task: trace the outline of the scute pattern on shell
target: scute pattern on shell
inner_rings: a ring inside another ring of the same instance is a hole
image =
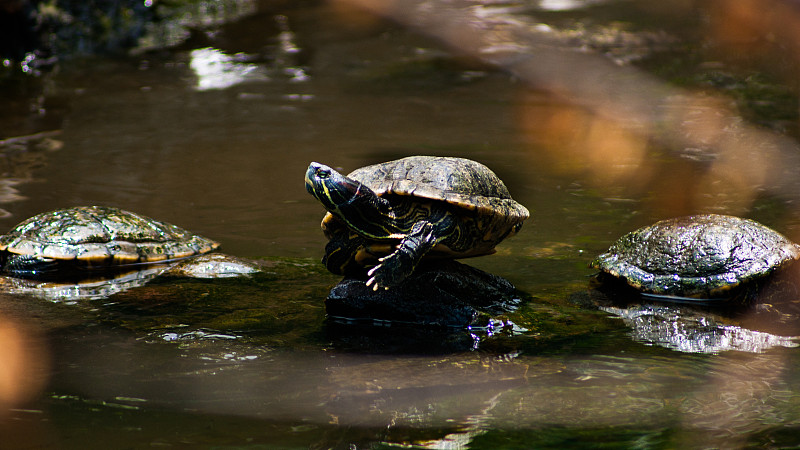
[[[451,157],[413,156],[394,161],[362,167],[351,172],[348,177],[363,183],[380,195],[386,194],[409,195],[417,197],[445,201],[466,208],[479,210],[485,213],[503,214],[517,220],[529,217],[528,210],[512,199],[506,186],[489,168],[472,160]]]
[[[23,221],[8,233],[0,237],[0,250],[16,254],[64,260],[78,259],[89,264],[102,261],[108,264],[119,265],[161,261],[182,258],[211,251],[219,247],[217,243],[171,224],[153,220],[137,214],[110,207],[93,206],[68,208],[40,214]]]
[[[775,231],[754,221],[731,216],[709,214],[667,219],[626,234],[593,262],[593,266],[617,277],[623,278],[628,284],[643,291],[658,294],[698,296],[708,296],[717,294],[736,286],[765,276],[788,263],[800,258],[800,247]]]

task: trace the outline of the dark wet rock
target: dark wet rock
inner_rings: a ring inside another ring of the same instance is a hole
[[[490,316],[508,311],[519,301],[518,293],[510,282],[500,277],[452,260],[446,260],[422,265],[403,283],[389,290],[372,290],[363,279],[346,278],[333,288],[325,301],[328,317],[349,320],[364,320],[387,325],[405,323],[463,328],[470,326],[487,326],[491,323]]]

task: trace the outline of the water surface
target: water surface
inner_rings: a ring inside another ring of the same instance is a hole
[[[696,212],[723,212],[753,217],[797,240],[800,220],[785,186],[735,184],[737,167],[721,179],[703,149],[673,148],[630,133],[630,126],[593,113],[580,103],[453,50],[427,33],[337,2],[274,6],[265,1],[238,20],[199,31],[176,47],[118,58],[94,57],[63,62],[56,73],[2,88],[15,115],[2,115],[0,139],[42,133],[29,141],[6,142],[0,228],[9,228],[33,214],[61,207],[96,204],[116,206],[176,224],[221,242],[225,253],[259,262],[264,272],[244,279],[205,280],[165,277],[104,299],[52,302],[20,294],[0,297],[0,338],[9,343],[0,356],[16,363],[0,380],[0,398],[14,409],[5,415],[0,433],[18,447],[130,447],[378,448],[395,444],[432,448],[508,448],[603,444],[614,447],[795,446],[800,409],[795,312],[789,304],[733,311],[682,305],[602,305],[591,295],[589,261],[623,233],[665,217]],[[338,279],[318,264],[325,242],[319,226],[324,210],[305,190],[302,177],[309,162],[316,161],[345,170],[414,154],[462,156],[485,163],[505,181],[514,198],[533,212],[520,234],[499,246],[497,254],[467,262],[513,281],[525,303],[503,318],[516,325],[501,333],[345,326],[325,321],[323,299]],[[486,6],[485,17],[535,19],[579,50],[591,49],[627,67],[641,67],[666,85],[708,90],[731,99],[747,119],[787,136],[795,134],[796,113],[778,115],[788,103],[781,73],[699,50],[713,38],[695,29],[710,12],[677,1],[670,11],[633,2],[543,2]],[[757,80],[764,80],[756,100],[752,89]],[[510,15],[490,16],[506,6]]]

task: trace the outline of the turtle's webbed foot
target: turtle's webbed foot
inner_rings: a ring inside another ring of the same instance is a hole
[[[368,273],[369,278],[366,282],[367,286],[372,286],[373,290],[377,290],[380,288],[386,289],[399,284],[409,276],[413,271],[415,266],[415,262],[412,255],[401,247],[393,253],[380,259],[380,263],[369,270]]]
[[[366,286],[372,286],[373,291],[377,291],[379,288],[383,288],[385,291],[389,287],[380,282],[376,280],[378,279],[374,275],[381,265],[377,265],[368,271],[368,276],[370,277],[366,282]]]
[[[414,270],[417,264],[424,254],[428,252],[435,244],[434,227],[430,222],[421,221],[416,223],[394,252],[380,259],[379,264],[369,270],[367,286],[372,286],[374,291],[381,287],[387,289],[400,283],[408,277]]]
[[[369,278],[365,284],[372,287],[376,292],[379,288],[387,289],[398,284],[404,280],[411,272],[403,270],[403,265],[400,260],[403,259],[398,255],[399,251],[385,257],[381,258],[379,264],[371,268],[368,272]]]

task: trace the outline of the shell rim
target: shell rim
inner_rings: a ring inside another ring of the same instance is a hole
[[[764,278],[788,266],[800,262],[800,246],[782,234],[754,220],[730,215],[712,214],[702,214],[665,219],[627,233],[614,242],[609,249],[593,260],[590,266],[623,281],[629,286],[646,293],[675,295],[715,295],[727,292],[738,287]],[[656,226],[664,222],[697,220],[698,217],[704,220],[715,218],[734,219],[750,225],[754,225],[775,234],[784,240],[786,245],[796,250],[794,256],[788,254],[775,264],[761,271],[745,273],[739,273],[729,270],[704,276],[688,276],[677,273],[660,273],[649,271],[628,261],[624,257],[614,250],[617,244],[630,235]],[[665,286],[669,280],[674,287],[660,290],[657,286]]]

